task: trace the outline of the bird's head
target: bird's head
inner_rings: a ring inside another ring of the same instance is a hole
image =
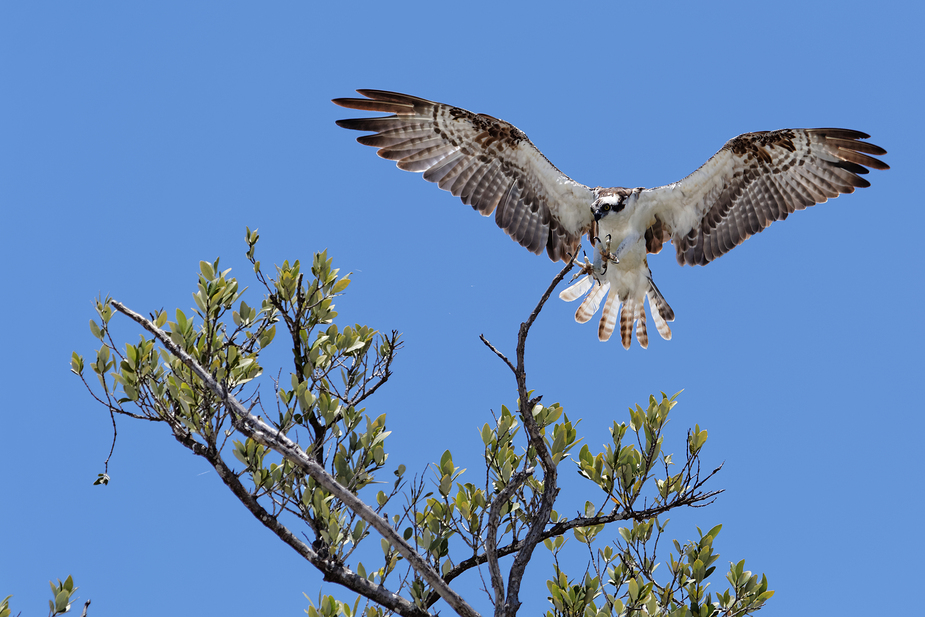
[[[598,222],[601,218],[624,211],[625,206],[625,197],[609,196],[596,200],[591,207],[594,218]]]
[[[635,200],[634,195],[642,189],[630,189],[617,187],[615,188],[598,189],[598,197],[591,205],[592,214],[597,222],[603,218],[620,214],[626,210],[627,206],[631,205]]]
[[[593,202],[591,206],[592,213],[596,221],[600,221],[602,218],[614,215],[620,213],[625,209],[627,196],[621,192],[611,192],[603,195]]]

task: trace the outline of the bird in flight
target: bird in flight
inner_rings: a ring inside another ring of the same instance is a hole
[[[604,303],[597,335],[601,341],[609,340],[619,317],[621,342],[628,350],[634,333],[641,347],[648,347],[645,298],[660,336],[670,340],[674,313],[654,283],[647,262],[647,253],[658,253],[665,242],[673,242],[680,265],[706,265],[790,213],[871,184],[861,176],[871,169],[886,170],[890,166],[875,157],[886,154],[884,149],[863,140],[870,136],[855,130],[831,128],[791,129],[746,133],[733,138],[696,171],[680,181],[656,188],[590,187],[573,180],[557,169],[513,124],[487,115],[401,93],[365,89],[356,91],[365,98],[337,98],[332,101],[342,107],[392,115],[338,120],[339,127],[371,132],[356,139],[359,143],[377,148],[379,157],[396,161],[399,169],[423,173],[423,178],[452,193],[485,216],[494,213],[496,223],[514,240],[537,255],[545,251],[552,261],[569,261],[576,256],[586,233],[595,247],[594,260],[581,265],[585,276],[559,294],[567,302],[586,294],[575,315],[576,322],[586,323]]]

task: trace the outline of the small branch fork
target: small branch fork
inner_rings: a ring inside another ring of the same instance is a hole
[[[169,336],[152,322],[119,302],[111,300],[113,308],[135,321],[148,331],[173,355],[182,361],[222,402],[231,411],[234,425],[242,434],[275,451],[298,467],[375,529],[393,546],[456,613],[464,617],[479,617],[478,613],[442,579],[388,522],[346,488],[339,484],[329,473],[294,442],[252,414],[220,383],[188,354],[173,342]],[[383,589],[350,572],[356,580],[350,580],[349,588],[360,591],[357,586],[366,587],[360,593],[403,615],[423,616],[429,614],[396,594],[387,591],[389,598],[382,598]],[[260,521],[276,533],[293,535],[251,499],[244,502]],[[296,538],[283,538],[300,553],[313,552],[308,546],[297,547],[301,542]],[[238,479],[231,472],[231,477],[222,477],[227,482]],[[206,448],[191,439],[200,451]],[[326,576],[331,574],[330,568],[324,569]],[[220,473],[231,470],[217,468]],[[246,494],[244,487],[240,485],[240,491]],[[221,463],[210,458],[212,464]],[[341,576],[333,577],[341,581]]]
[[[545,527],[550,518],[554,503],[559,490],[557,484],[557,467],[546,445],[542,433],[533,416],[533,410],[540,401],[540,396],[529,399],[526,385],[525,348],[527,336],[532,325],[555,288],[574,266],[574,256],[552,281],[527,320],[520,325],[516,353],[517,367],[481,334],[480,338],[513,372],[517,383],[521,417],[528,434],[530,444],[534,447],[543,470],[543,490],[537,515],[530,524],[528,532],[515,556],[509,575],[507,593],[505,597],[499,568],[497,564],[496,528],[490,528],[486,542],[486,551],[491,573],[492,585],[495,592],[495,617],[516,615],[520,607],[519,592],[524,573],[537,543],[541,541]],[[525,470],[515,483],[515,477],[498,495],[492,507],[493,514],[497,503],[501,507],[509,497],[508,488],[513,487],[510,493],[525,481],[532,471]]]

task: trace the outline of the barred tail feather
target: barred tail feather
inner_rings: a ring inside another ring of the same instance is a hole
[[[575,283],[559,293],[559,298],[567,302],[571,302],[577,299],[588,291],[594,283],[594,279],[589,276],[584,276]]]
[[[577,310],[575,316],[575,320],[579,323],[585,323],[591,319],[598,309],[602,300],[606,297],[610,289],[610,282],[596,285],[585,298]]]
[[[598,335],[599,340],[603,342],[609,340],[613,332],[615,326],[619,304],[618,294],[615,293],[609,296],[604,308],[600,321]]]
[[[649,288],[647,295],[651,313],[657,329],[662,338],[670,341],[672,334],[667,322],[673,321],[675,316],[673,311],[659,290],[651,279],[649,279]]]
[[[637,299],[633,298],[628,298],[624,301],[620,315],[620,327],[622,343],[625,349],[629,349],[631,345],[636,312]]]
[[[636,338],[643,349],[647,348],[648,344],[648,337],[646,325],[645,298],[642,298],[637,301],[635,314],[636,324]]]

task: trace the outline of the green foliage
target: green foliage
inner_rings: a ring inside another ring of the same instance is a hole
[[[704,592],[710,584],[705,582],[716,569],[712,564],[720,557],[713,551],[712,544],[721,526],[716,526],[705,535],[698,529],[699,540],[689,542],[683,546],[674,540],[675,552],[669,555],[671,576],[661,584],[652,577],[657,564],[650,564],[649,569],[641,569],[633,557],[635,542],[650,535],[651,525],[634,524],[631,533],[621,527],[621,535],[627,542],[616,553],[608,548],[598,551],[595,571],[603,563],[606,568],[606,585],[601,585],[599,576],[592,577],[587,571],[579,583],[571,582],[563,572],[557,570],[557,577],[547,582],[553,609],[546,616],[563,616],[606,617],[621,615],[683,617],[736,616],[750,614],[760,609],[775,592],[768,590],[767,580],[744,570],[744,560],[730,566],[727,579],[733,587],[715,595]]]
[[[49,581],[52,599],[49,602],[49,617],[54,617],[70,611],[74,595],[78,589],[74,584],[73,578],[69,575],[63,582],[59,579],[55,582]],[[7,595],[0,603],[0,617],[10,617],[12,613],[9,605],[9,601],[12,595]]]
[[[720,525],[686,544],[673,541],[667,555],[655,554],[673,508],[708,505],[718,493],[703,489],[716,470],[702,477],[700,469],[708,433],[697,425],[689,432],[681,461],[664,452],[665,430],[677,396],[650,397],[647,407],[631,407],[627,422],[611,424],[609,439],[597,452],[558,402],[546,407],[530,392],[512,408],[506,406],[478,432],[484,449],[484,469],[471,478],[448,450],[431,466],[432,478],[407,480],[405,465],[396,465],[390,477],[383,472],[389,460],[386,413],[367,413],[364,401],[388,380],[401,337],[395,332],[385,335],[365,325],[338,325],[334,299],[348,288],[350,277],[340,275],[325,251],[314,254],[310,267],[286,260],[267,277],[256,258],[257,231],[246,230],[247,256],[264,297],[245,298],[247,290],[215,261],[200,261],[191,311],[152,312],[147,329],[166,328],[133,344],[116,345],[111,329],[114,303],[108,298],[97,299],[90,332],[101,344],[90,363],[100,387],[87,383],[84,358],[74,352],[70,368],[112,414],[167,423],[179,443],[207,459],[238,498],[282,539],[296,546],[295,536],[309,539],[297,548],[331,580],[367,595],[365,607],[320,594],[305,612],[312,616],[382,615],[397,608],[381,604],[401,595],[404,613],[424,614],[437,600],[436,590],[383,538],[379,548],[354,553],[370,534],[370,524],[288,458],[247,436],[227,401],[233,396],[295,443],[346,489],[362,496],[447,583],[489,561],[487,535],[493,533],[498,556],[517,553],[531,534],[549,550],[555,571],[547,584],[552,616],[680,615],[743,615],[759,609],[772,594],[765,579],[744,570],[744,561],[731,565],[727,579],[731,587],[720,594],[707,591],[718,557],[712,546]],[[273,368],[273,403],[267,404],[256,387],[264,371],[260,355],[277,340],[285,340],[292,363],[287,372]],[[581,504],[558,504],[546,518],[557,476],[575,474],[591,482]],[[214,376],[227,394],[212,392],[189,366],[157,339],[166,338]],[[591,557],[586,570],[576,577],[566,574],[562,557],[573,549]],[[373,589],[388,590],[387,598],[375,597]],[[94,483],[108,484],[108,469]],[[393,504],[401,492],[403,504]]]
[[[661,615],[678,617],[749,614],[761,608],[774,592],[768,589],[767,580],[744,570],[744,561],[731,565],[727,579],[733,587],[715,595],[705,592],[719,556],[713,549],[713,542],[723,526],[717,525],[704,535],[698,527],[698,540],[681,544],[675,539],[667,557],[668,571],[657,577],[657,547],[669,521],[659,516],[681,505],[697,505],[711,500],[717,493],[701,493],[701,487],[718,469],[704,478],[699,476],[700,458],[708,434],[698,426],[687,435],[687,459],[678,472],[672,474],[673,455],[663,453],[664,431],[677,396],[669,397],[662,393],[661,400],[651,397],[647,409],[637,406],[629,410],[629,423],[614,423],[610,431],[611,441],[599,454],[592,454],[587,444],[581,449],[578,460],[579,474],[595,483],[607,497],[608,506],[597,508],[590,501],[585,504],[584,517],[598,525],[576,527],[573,531],[576,539],[590,548],[605,526],[601,523],[622,520],[631,524],[618,528],[619,539],[597,550],[587,571],[574,582],[560,569],[558,555],[565,542],[563,535],[544,543],[555,557],[555,577],[547,583],[553,608],[546,616]]]
[[[376,481],[376,475],[388,461],[386,416],[368,417],[360,403],[389,376],[391,360],[400,344],[398,334],[383,335],[364,325],[340,327],[335,322],[334,298],[348,288],[350,279],[341,275],[324,252],[316,253],[307,272],[300,261],[284,261],[271,277],[265,277],[255,256],[257,233],[248,229],[246,239],[255,277],[266,293],[262,299],[248,304],[238,280],[219,267],[219,260],[199,262],[193,310],[156,311],[150,318],[178,346],[212,374],[234,396],[245,399],[243,388],[263,373],[259,355],[276,340],[278,326],[282,326],[292,350],[293,368],[286,382],[275,381],[275,408],[264,408],[258,395],[251,402],[283,434],[301,438],[301,445],[328,468],[340,484],[356,492]],[[272,517],[287,511],[308,525],[325,555],[341,559],[368,534],[365,524],[290,463],[249,438],[235,439],[234,419],[222,400],[207,388],[184,363],[151,337],[142,336],[136,344],[116,345],[110,330],[113,308],[109,297],[95,302],[97,319],[91,321],[91,334],[103,343],[90,364],[102,390],[88,390],[114,414],[166,422],[183,445],[217,463],[227,444],[250,482],[249,494],[256,500],[265,500]],[[84,359],[75,352],[71,359],[71,370],[84,379]],[[94,484],[108,484],[109,474],[100,474]],[[393,495],[386,495],[379,501],[381,509]]]
[[[330,595],[326,595],[319,593],[319,600],[317,606],[308,595],[303,593],[304,596],[309,600],[310,606],[304,612],[311,617],[353,617],[361,615],[358,611],[361,597],[357,597],[353,605],[342,602]],[[378,613],[371,613],[367,611],[363,614],[370,615],[374,615]]]

